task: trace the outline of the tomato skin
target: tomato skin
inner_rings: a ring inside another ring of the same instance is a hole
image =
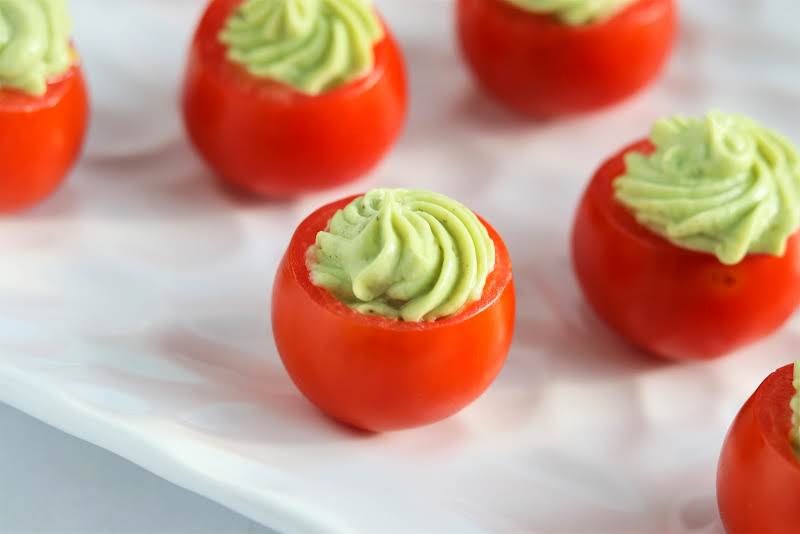
[[[654,79],[661,70],[671,50],[677,26],[677,11],[674,0],[640,0],[606,21],[580,27],[565,26],[552,16],[531,13],[516,7],[503,0],[457,0],[458,35],[463,55],[483,89],[504,105],[522,114],[540,119],[595,110],[620,101],[636,93]]]
[[[492,382],[504,364],[511,342],[515,316],[515,299],[510,259],[502,238],[486,224],[495,245],[497,256],[495,270],[489,275],[482,300],[469,306],[457,315],[433,322],[407,323],[361,314],[346,307],[326,290],[310,283],[305,253],[334,214],[356,197],[351,197],[325,206],[311,215],[298,227],[277,272],[272,296],[272,322],[275,341],[284,365],[296,385],[307,398],[329,416],[355,427],[376,432],[398,430],[433,423],[456,413],[477,398]]]
[[[385,38],[375,46],[375,68],[366,77],[318,96],[308,96],[280,83],[255,78],[225,58],[225,47],[216,37],[230,14],[244,0],[213,0],[200,23],[192,45],[183,91],[183,110],[186,129],[196,149],[218,176],[239,188],[267,197],[291,197],[303,193],[337,186],[360,177],[376,165],[390,148],[401,131],[407,111],[407,86],[402,54],[387,28]]]
[[[16,212],[32,206],[46,197],[58,187],[76,161],[82,148],[88,121],[89,107],[87,90],[80,66],[75,65],[60,78],[50,83],[46,94],[40,97],[9,90],[0,90],[0,213]]]
[[[579,205],[572,232],[572,253],[575,272],[588,301],[600,317],[625,338],[650,353],[677,360],[700,360],[718,357],[766,336],[781,326],[800,305],[800,238],[797,233],[789,239],[784,256],[750,255],[736,265],[726,266],[713,255],[686,250],[671,244],[639,224],[628,210],[613,198],[612,181],[625,172],[624,155],[632,150],[650,154],[654,148],[648,141],[642,141],[623,150],[608,161],[597,171]]]
[[[718,467],[717,482],[717,499],[723,523],[728,534],[796,534],[800,528],[800,465],[793,452],[790,440],[791,416],[790,401],[795,392],[792,385],[793,365],[788,365],[769,375],[744,405],[735,420],[724,442]]]

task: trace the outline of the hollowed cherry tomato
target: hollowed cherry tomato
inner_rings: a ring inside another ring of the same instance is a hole
[[[337,186],[360,177],[379,162],[400,134],[407,110],[407,91],[404,65],[401,53],[387,27],[385,37],[374,47],[375,64],[371,73],[360,79],[317,96],[306,95],[278,82],[256,78],[226,58],[226,48],[217,38],[227,19],[243,0],[212,0],[199,25],[192,46],[183,91],[183,110],[186,129],[197,150],[219,177],[242,189],[268,197],[289,197],[305,192]]]
[[[649,141],[642,141],[625,149],[606,162],[596,173],[583,197],[577,212],[572,235],[572,249],[575,272],[588,301],[602,319],[623,336],[639,347],[657,355],[679,360],[708,359],[723,355],[770,334],[784,323],[800,304],[800,238],[796,233],[789,240],[783,257],[757,254],[750,255],[736,265],[724,265],[713,255],[679,248],[639,224],[628,210],[614,198],[612,182],[625,172],[624,155],[631,151],[650,153],[655,149]]]
[[[727,534],[796,534],[800,529],[800,465],[791,445],[790,436],[792,416],[790,402],[795,392],[792,385],[793,365],[788,365],[770,375],[744,405],[735,420],[725,440],[718,467],[717,495],[720,512]]]
[[[488,278],[481,300],[470,305],[456,315],[431,322],[405,322],[359,313],[345,306],[327,291],[311,284],[306,259],[307,251],[335,213],[356,198],[351,197],[328,205],[311,214],[297,229],[277,272],[272,299],[272,322],[276,345],[287,371],[301,392],[313,403],[330,416],[352,426],[372,431],[390,431],[433,423],[456,413],[478,397],[493,381],[507,357],[514,325],[515,301],[510,258],[502,239],[490,226],[486,227],[496,247],[496,265]]]
[[[50,82],[46,93],[42,96],[34,96],[13,90],[0,90],[0,212],[14,212],[31,206],[45,198],[58,187],[74,164],[82,147],[88,120],[89,107],[87,91],[80,67],[76,65],[59,78]]]
[[[676,9],[673,0],[639,0],[609,19],[584,26],[566,26],[552,16],[532,13],[514,6],[505,0],[457,0],[458,33],[463,54],[479,83],[488,93],[510,108],[529,116],[545,118],[594,110],[620,101],[637,92],[653,80],[662,68],[671,50],[676,26]]]

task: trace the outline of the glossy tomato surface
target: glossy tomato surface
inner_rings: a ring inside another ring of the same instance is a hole
[[[46,95],[34,96],[11,90],[0,90],[0,213],[14,212],[29,207],[45,198],[58,187],[74,164],[81,150],[87,126],[89,110],[87,89],[79,66],[74,66],[61,78],[50,82]]]
[[[625,172],[624,155],[630,151],[651,152],[654,146],[645,141],[627,148],[605,163],[594,176],[580,203],[573,228],[572,245],[574,269],[588,301],[603,320],[634,344],[654,354],[678,360],[707,359],[718,357],[770,334],[785,322],[800,304],[800,237],[796,234],[789,239],[785,256],[750,255],[736,265],[724,265],[713,255],[685,250],[670,243],[639,224],[627,209],[614,199],[612,182]]]
[[[791,416],[790,401],[794,394],[792,383],[793,365],[788,365],[770,375],[745,404],[737,416],[724,443],[718,467],[717,496],[721,517],[728,534],[795,534],[800,531],[800,465],[793,452],[790,440]]]
[[[267,197],[290,197],[302,193],[336,186],[358,178],[378,163],[398,137],[405,119],[407,108],[407,90],[404,64],[400,50],[387,29],[385,38],[375,46],[375,67],[366,77],[317,96],[304,95],[283,84],[253,77],[241,67],[228,61],[218,35],[226,20],[243,0],[213,0],[199,24],[192,46],[183,91],[183,107],[185,126],[197,150],[219,177],[240,188]]]
[[[311,284],[306,263],[306,252],[337,210],[347,205],[352,197],[323,207],[308,217],[297,229],[276,275],[272,301],[273,332],[278,350],[289,375],[309,400],[330,416],[352,426],[372,431],[391,431],[433,423],[456,413],[478,397],[492,382],[504,364],[510,345],[515,320],[515,300],[510,259],[502,238],[487,225],[496,248],[496,266],[488,278],[482,299],[456,315],[433,322],[410,323],[361,314],[345,306],[327,291]]]
[[[487,92],[509,108],[536,118],[545,118],[594,110],[620,101],[642,89],[657,76],[669,55],[676,30],[676,9],[674,0],[639,0],[607,20],[584,26],[572,27],[562,24],[553,16],[530,13],[514,6],[504,0],[457,0],[457,19],[459,39],[463,54],[478,82]]]

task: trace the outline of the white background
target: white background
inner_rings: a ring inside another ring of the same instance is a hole
[[[86,155],[67,185],[49,201],[26,215],[0,220],[0,399],[54,426],[127,458],[166,478],[284,532],[529,532],[549,534],[718,533],[713,481],[717,456],[725,431],[739,406],[767,373],[794,358],[800,326],[796,319],[779,335],[721,361],[694,365],[673,365],[646,358],[610,335],[585,307],[568,263],[568,234],[574,206],[588,177],[603,158],[644,133],[655,118],[677,112],[701,113],[712,107],[746,113],[800,141],[798,4],[792,0],[712,0],[684,3],[680,44],[663,80],[648,92],[613,110],[555,123],[530,125],[511,118],[475,92],[454,48],[449,3],[421,0],[378,1],[406,51],[411,78],[412,110],[404,137],[384,164],[362,183],[287,204],[248,202],[222,193],[185,143],[175,106],[187,40],[203,2],[196,0],[72,0],[77,36],[93,90],[93,125]],[[505,370],[486,396],[459,416],[426,429],[369,438],[342,429],[312,410],[287,380],[270,341],[268,302],[274,269],[295,225],[313,208],[330,199],[378,185],[433,188],[460,199],[492,222],[506,239],[514,260],[519,303],[517,335]],[[13,482],[2,478],[5,495],[14,494]]]

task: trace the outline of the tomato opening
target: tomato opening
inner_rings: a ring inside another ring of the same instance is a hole
[[[767,378],[759,389],[756,398],[756,408],[759,425],[768,445],[786,462],[786,469],[797,471],[800,475],[800,462],[791,443],[792,417],[791,401],[796,393],[793,382],[794,365],[787,365],[773,373]]]
[[[16,89],[0,89],[0,113],[9,112],[29,112],[39,109],[52,107],[58,103],[70,88],[72,81],[75,77],[80,75],[80,64],[75,64],[62,74],[48,80],[47,92],[42,95],[32,95]]]
[[[794,366],[788,365],[776,371],[766,378],[744,405],[731,426],[721,452],[717,476],[717,495],[720,512],[727,534],[796,534],[800,521],[800,464],[792,446],[790,437],[792,416],[790,402],[795,393],[792,383]]]
[[[299,226],[290,249],[289,263],[295,277],[312,300],[322,307],[336,314],[342,315],[353,321],[362,322],[382,329],[402,331],[440,328],[456,322],[461,322],[481,312],[497,300],[511,280],[512,274],[510,257],[504,243],[495,230],[484,219],[477,217],[486,228],[495,246],[496,255],[495,268],[488,275],[481,299],[469,304],[457,314],[441,318],[435,321],[408,322],[376,315],[366,314],[353,310],[338,299],[329,291],[313,284],[310,279],[306,256],[307,251],[315,243],[317,234],[326,229],[334,214],[362,195],[354,195],[328,205],[314,212]]]
[[[243,66],[228,60],[226,45],[220,41],[219,36],[228,19],[244,0],[214,0],[197,31],[196,42],[201,45],[196,49],[205,64],[215,71],[219,79],[234,86],[244,95],[265,97],[278,100],[288,107],[295,107],[307,102],[328,99],[337,99],[350,93],[362,92],[377,82],[385,71],[390,60],[390,51],[386,44],[390,36],[388,28],[379,17],[384,27],[384,38],[374,45],[375,59],[373,69],[363,77],[318,95],[308,95],[280,82],[250,74]]]

